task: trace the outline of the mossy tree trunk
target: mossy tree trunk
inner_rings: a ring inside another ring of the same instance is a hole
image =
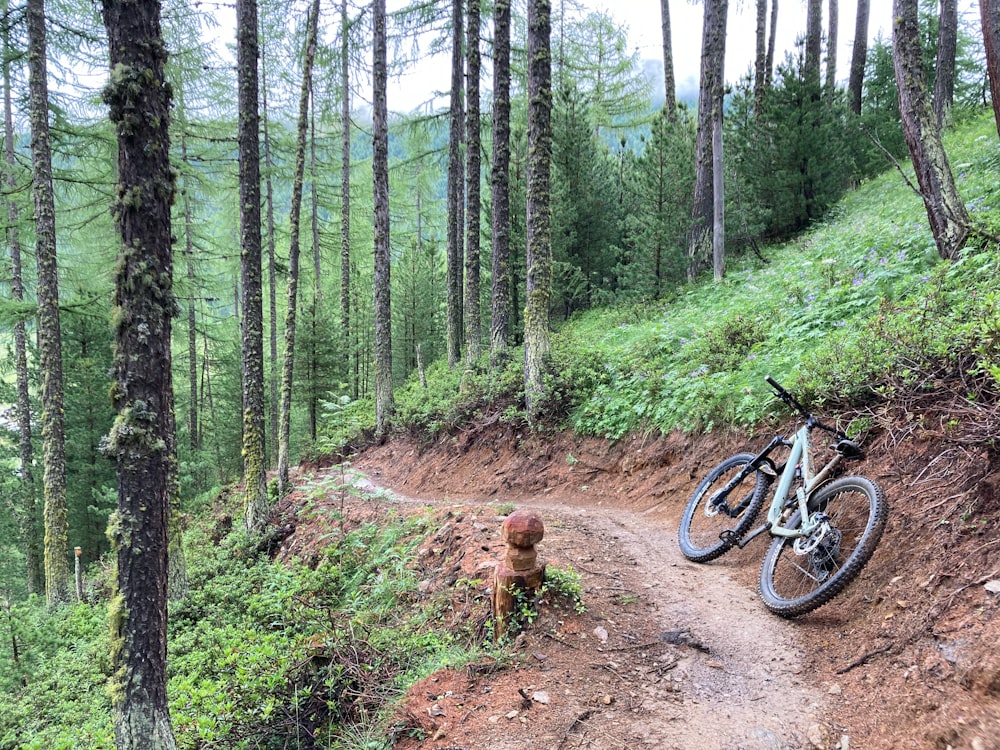
[[[308,127],[309,123],[308,112],[312,70],[316,47],[319,0],[314,0],[308,17],[303,77],[300,93],[296,146],[296,157],[291,199],[289,223],[290,240],[286,314],[284,336],[284,353],[280,393],[278,445],[278,476],[279,494],[284,495],[288,488],[289,467],[291,399],[293,384],[300,253],[300,227]]]
[[[870,4],[870,0],[858,0],[856,14],[855,32],[848,86],[848,100],[850,108],[856,115],[860,115],[861,111],[864,76],[867,56],[867,44]]]
[[[46,598],[50,605],[69,602],[71,593],[68,554],[68,539],[64,400],[57,255],[51,152],[48,116],[45,9],[44,0],[28,0],[26,8],[28,35],[28,51],[33,195],[35,212],[39,354],[40,358],[43,455],[44,530],[44,563]]]
[[[463,0],[452,0],[452,57],[449,126],[449,141],[447,183],[447,353],[449,366],[454,367],[459,361],[461,354],[461,342],[463,331],[462,309],[463,301],[463,214],[464,194],[463,190],[462,137],[462,127],[464,110],[463,97]]]
[[[524,369],[526,410],[530,421],[536,421],[544,391],[544,369],[550,349],[549,306],[552,294],[551,206],[552,111],[551,3],[547,0],[528,0],[528,139],[526,245],[527,263],[524,329]]]
[[[273,182],[273,162],[271,150],[267,89],[265,47],[261,47],[261,80],[263,149],[265,161],[265,217],[267,237],[267,250],[269,329],[269,371],[268,384],[270,396],[268,414],[268,444],[274,452],[269,461],[273,459],[276,466],[278,438],[278,417],[279,403],[278,392],[279,374],[277,336],[277,295]]]
[[[373,160],[374,234],[375,400],[376,415],[375,434],[379,440],[386,438],[394,405],[392,377],[390,237],[388,153],[388,117],[386,93],[387,83],[387,53],[385,0],[374,0],[372,4],[374,37],[373,50]]]
[[[688,236],[688,279],[692,280],[706,267],[712,246],[711,236],[714,217],[714,192],[712,146],[713,112],[716,98],[722,95],[724,82],[725,40],[727,22],[728,0],[704,0],[703,30],[697,123],[696,158],[696,177],[690,229]]]
[[[904,134],[939,255],[945,259],[956,260],[968,234],[969,217],[957,189],[930,100],[925,82],[919,33],[918,0],[894,0],[893,56]]]
[[[15,376],[16,384],[16,419],[18,427],[20,494],[20,529],[25,553],[27,590],[29,594],[44,592],[44,571],[37,518],[36,485],[34,478],[34,453],[32,437],[26,330],[25,322],[19,318],[13,325]],[[22,251],[19,232],[19,210],[15,198],[18,166],[15,155],[10,64],[13,54],[10,43],[10,24],[5,24],[3,30],[3,78],[5,155],[4,182],[9,193],[7,204],[8,227],[7,238],[11,255],[11,295],[14,301],[23,302],[25,298],[22,263]],[[3,16],[9,12],[9,2],[3,1]]]
[[[173,292],[171,209],[176,184],[169,160],[170,85],[163,78],[167,53],[161,37],[159,0],[103,0],[103,16],[109,39],[111,78],[103,93],[118,137],[118,182],[113,212],[122,239],[115,270],[113,403],[118,413],[107,442],[107,453],[115,460],[118,472],[118,508],[110,530],[117,550],[117,592],[111,606],[114,669],[112,695],[118,750],[172,750],[175,746],[166,697],[167,592],[168,588],[168,526],[171,502],[176,493],[176,467],[171,369],[171,321],[177,307]]]
[[[241,295],[243,436],[243,450],[245,497],[245,524],[248,530],[257,531],[263,528],[269,513],[265,482],[266,453],[265,448],[262,276],[259,133],[258,25],[257,0],[237,0],[237,70],[239,118],[238,137],[240,199]]]
[[[986,62],[992,103],[998,134],[1000,136],[1000,0],[979,0],[981,20],[986,56]]]
[[[480,88],[481,60],[479,45],[481,18],[480,0],[468,0],[468,11],[466,45],[467,74],[466,141],[466,193],[467,209],[465,263],[465,302],[464,323],[465,329],[466,363],[470,368],[478,361],[481,351],[480,272],[480,208],[481,183]]]
[[[491,177],[492,211],[491,350],[491,362],[496,366],[503,351],[507,348],[510,334],[511,300],[510,287],[511,276],[510,255],[511,222],[510,209],[510,50],[511,15],[510,0],[497,0],[494,11],[494,53],[492,173]]]

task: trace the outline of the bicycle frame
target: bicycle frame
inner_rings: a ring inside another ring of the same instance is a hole
[[[773,466],[768,456],[776,447],[785,446],[791,449],[789,455],[780,470],[780,476],[770,504],[766,522],[735,543],[741,549],[762,533],[789,538],[810,537],[827,519],[820,513],[810,513],[808,506],[809,496],[824,482],[844,458],[839,452],[818,472],[814,472],[811,438],[811,431],[820,424],[811,414],[790,441],[778,435],[719,493],[724,498],[747,475],[765,465]],[[797,506],[801,522],[797,528],[790,528],[782,525],[784,511]],[[796,476],[796,467],[801,467],[803,486],[797,487],[794,499],[789,499],[789,493]]]

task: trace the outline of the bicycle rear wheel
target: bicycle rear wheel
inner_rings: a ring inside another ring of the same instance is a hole
[[[720,556],[730,549],[750,528],[764,502],[766,492],[770,484],[770,477],[759,470],[750,473],[724,497],[718,493],[756,457],[752,454],[742,453],[728,458],[713,469],[700,483],[686,505],[679,526],[679,545],[683,555],[694,562],[707,562]]]
[[[862,477],[845,477],[833,481],[819,490],[809,502],[810,511],[826,514],[829,525],[809,538],[792,539],[777,536],[769,547],[762,564],[760,578],[760,594],[766,607],[778,615],[790,618],[810,612],[828,602],[839,593],[856,577],[872,555],[882,535],[887,520],[888,508],[882,489],[869,479]],[[787,527],[796,528],[801,522],[798,510],[788,520]]]

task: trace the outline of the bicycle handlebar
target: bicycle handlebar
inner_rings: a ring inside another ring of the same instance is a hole
[[[846,440],[847,436],[839,429],[830,427],[822,422],[808,411],[785,389],[772,377],[769,375],[765,377],[766,382],[775,390],[775,395],[790,407],[800,412],[809,422],[813,426],[821,429],[835,435],[842,440]]]
[[[805,416],[810,416],[808,412],[802,407],[797,400],[772,377],[769,374],[765,379],[768,384],[775,390],[777,397],[790,407],[795,409]]]

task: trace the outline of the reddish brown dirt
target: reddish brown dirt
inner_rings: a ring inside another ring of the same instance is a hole
[[[1000,594],[991,593],[1000,574],[1000,468],[994,455],[916,428],[893,428],[868,441],[869,457],[849,469],[880,482],[890,499],[890,520],[879,549],[859,579],[829,605],[790,623],[768,614],[756,596],[756,578],[765,543],[761,540],[705,566],[686,562],[674,543],[677,519],[697,480],[725,456],[767,440],[737,433],[634,438],[613,443],[561,433],[531,434],[492,425],[429,441],[403,436],[354,456],[352,466],[375,484],[398,492],[386,504],[418,498],[441,513],[441,536],[426,548],[427,590],[441,590],[460,577],[481,582],[477,603],[465,592],[465,609],[486,606],[490,565],[502,556],[498,512],[507,504],[537,507],[546,521],[546,536],[539,549],[550,564],[572,568],[583,576],[585,613],[544,605],[519,640],[513,665],[437,673],[413,688],[399,711],[397,749],[511,748],[904,748],[1000,750]]]

